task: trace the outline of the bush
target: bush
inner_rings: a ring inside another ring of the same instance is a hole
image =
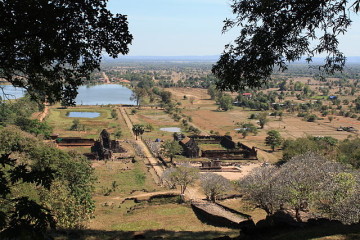
[[[309,122],[313,122],[317,120],[319,118],[314,114],[312,114],[308,116],[306,120]]]

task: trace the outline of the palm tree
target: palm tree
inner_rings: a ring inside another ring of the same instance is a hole
[[[139,124],[135,124],[132,129],[136,137],[136,141],[137,139],[137,137],[143,134],[145,130],[143,125]]]

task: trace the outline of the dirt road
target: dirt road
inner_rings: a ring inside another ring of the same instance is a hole
[[[144,154],[146,159],[147,159],[148,163],[154,170],[155,173],[157,177],[154,178],[155,182],[158,184],[162,183],[161,182],[161,177],[165,167],[158,159],[154,158],[150,151],[145,144],[142,139],[140,139],[136,140],[136,143],[140,148]],[[127,126],[129,129],[134,139],[136,139],[133,133],[132,129],[133,125],[131,121],[124,108],[125,107],[120,107],[119,110],[125,121]]]

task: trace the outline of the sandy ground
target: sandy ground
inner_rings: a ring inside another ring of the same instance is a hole
[[[239,172],[213,172],[224,177],[232,181],[238,180],[246,176],[254,169],[261,166],[261,163],[250,163],[246,165],[241,165],[240,169],[242,170]]]

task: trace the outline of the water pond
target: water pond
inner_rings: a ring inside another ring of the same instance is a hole
[[[135,105],[136,103],[130,100],[132,93],[130,89],[118,84],[102,84],[104,85],[86,86],[80,86],[78,90],[78,95],[75,100],[76,105],[99,105],[116,104]]]
[[[84,86],[80,86],[78,89],[78,94],[75,100],[76,105],[103,105],[114,104],[135,105],[137,102],[130,100],[132,93],[130,89],[121,85],[115,84],[102,84],[104,85]],[[26,91],[22,88],[16,88],[11,85],[0,85],[3,90],[4,91],[0,91],[0,97],[3,99],[15,99],[23,97]]]
[[[95,118],[100,116],[100,113],[98,112],[68,112],[67,115],[67,117],[76,118]]]
[[[181,132],[181,129],[177,127],[166,127],[164,128],[160,128],[161,131],[172,132]]]

